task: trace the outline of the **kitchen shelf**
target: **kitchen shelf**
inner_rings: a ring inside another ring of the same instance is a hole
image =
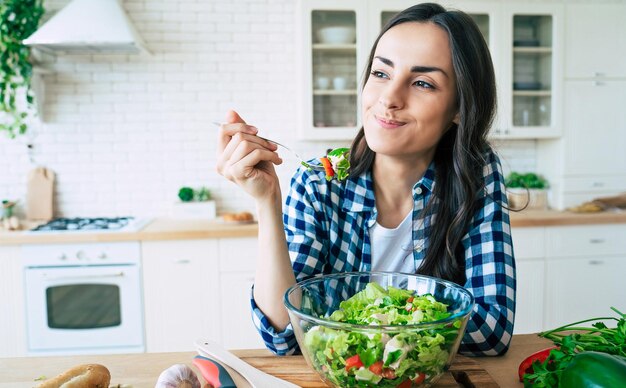
[[[330,44],[320,43],[316,43],[312,45],[312,49],[314,50],[325,51],[345,51],[349,52],[354,51],[357,49],[356,44]]]
[[[551,90],[516,90],[514,91],[513,92],[513,96],[532,97],[549,97],[553,94]]]
[[[552,49],[551,47],[514,47],[513,50],[514,53],[531,54],[551,54],[553,50]]]
[[[357,90],[314,90],[312,95],[319,96],[338,96],[351,95],[355,95],[357,94]]]

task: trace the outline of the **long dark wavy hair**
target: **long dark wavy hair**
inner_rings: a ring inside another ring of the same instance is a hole
[[[459,111],[459,125],[454,124],[442,137],[436,147],[434,158],[436,174],[433,194],[421,215],[436,214],[428,236],[429,241],[424,260],[417,272],[464,284],[465,280],[465,267],[464,254],[461,242],[475,213],[481,205],[478,201],[484,188],[483,169],[485,165],[484,154],[489,148],[487,134],[493,120],[496,108],[496,95],[495,76],[491,56],[487,45],[477,25],[469,15],[460,11],[448,10],[437,4],[426,3],[413,6],[397,14],[383,27],[372,48],[363,78],[362,87],[366,84],[370,73],[375,50],[382,35],[396,25],[408,22],[432,23],[441,28],[448,34],[453,66],[456,77],[456,105]],[[375,158],[375,152],[369,149],[362,126],[351,146],[350,162],[352,175],[357,176],[371,168]]]

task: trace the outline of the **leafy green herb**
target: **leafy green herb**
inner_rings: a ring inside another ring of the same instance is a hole
[[[516,172],[512,172],[505,178],[505,185],[509,188],[516,188],[539,189],[543,189],[548,187],[548,183],[546,179],[541,176],[534,173],[530,173],[522,174]]]
[[[547,359],[543,362],[537,361],[533,363],[533,373],[524,375],[524,387],[558,387],[562,373],[579,353],[593,351],[626,357],[626,315],[615,308],[610,308],[620,317],[602,317],[583,320],[540,333],[539,336],[552,340],[559,348],[553,349]],[[608,328],[603,320],[612,320],[617,321],[616,328]],[[594,322],[591,327],[579,325]]]

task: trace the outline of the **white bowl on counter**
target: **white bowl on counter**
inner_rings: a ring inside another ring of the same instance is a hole
[[[354,43],[356,38],[356,32],[354,27],[342,26],[331,26],[327,27],[323,27],[317,30],[317,37],[320,43],[333,44],[347,44]]]

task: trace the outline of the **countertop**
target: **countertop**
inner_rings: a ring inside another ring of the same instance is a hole
[[[0,244],[30,244],[53,243],[98,242],[137,241],[176,240],[187,239],[227,238],[242,237],[256,237],[258,228],[256,223],[242,223],[221,221],[221,219],[213,220],[180,219],[168,218],[156,218],[139,231],[124,231],[76,232],[72,233],[58,232],[49,232],[33,233],[26,231],[0,231]],[[31,228],[27,223],[25,229]]]
[[[6,231],[0,230],[0,245],[20,244],[96,242],[171,240],[217,238],[252,237],[257,235],[258,228],[256,223],[231,223],[218,220],[201,220],[162,218],[156,218],[140,231],[126,232],[99,232],[53,233],[49,232],[39,233],[30,233],[26,231]],[[575,213],[564,211],[523,211],[519,212],[511,212],[511,226],[516,227],[529,227],[626,223],[626,211],[619,212]],[[31,224],[25,224],[24,228],[30,228]]]
[[[89,363],[98,363],[106,366],[112,374],[111,385],[126,384],[133,388],[154,387],[159,374],[173,364],[182,363],[192,366],[192,360],[196,353],[192,352],[175,352],[173,353],[143,353],[137,354],[52,357],[29,357],[0,359],[0,388],[32,387],[36,385],[34,380],[42,375],[51,378],[75,365]],[[517,371],[519,363],[533,352],[550,346],[551,342],[532,334],[513,336],[510,350],[502,357],[485,357],[472,359],[485,369],[500,387],[522,388],[522,384],[518,382]],[[303,387],[327,387],[313,371],[307,367],[302,356],[294,356],[280,357],[271,355],[268,350],[238,350],[232,352],[254,366],[276,376],[290,381]]]

